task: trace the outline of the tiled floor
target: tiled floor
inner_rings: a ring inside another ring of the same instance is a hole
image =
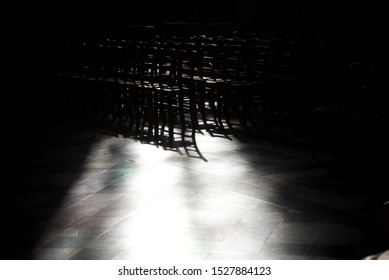
[[[373,185],[362,185],[311,159],[307,135],[298,133],[282,123],[271,128],[265,126],[255,135],[243,132],[231,137],[212,137],[207,133],[197,135],[198,145],[208,163],[195,155],[191,158],[182,151],[166,151],[162,148],[118,136],[109,135],[99,126],[59,121],[52,121],[31,126],[27,133],[18,141],[12,180],[2,186],[11,193],[3,197],[7,219],[6,226],[2,228],[6,250],[2,250],[2,259],[179,259],[358,259],[381,249],[379,214],[381,203],[385,200],[380,190]]]

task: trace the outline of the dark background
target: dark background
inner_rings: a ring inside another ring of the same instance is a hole
[[[10,61],[8,74],[11,87],[7,89],[9,99],[10,108],[16,110],[20,119],[27,119],[40,114],[39,106],[49,102],[52,89],[45,78],[51,67],[50,57],[47,48],[47,42],[52,38],[57,38],[69,33],[74,34],[78,32],[81,36],[88,36],[89,32],[106,28],[113,30],[132,25],[159,25],[168,22],[184,22],[207,23],[229,22],[245,31],[257,31],[278,28],[326,29],[333,36],[345,37],[352,33],[354,42],[349,41],[356,48],[368,43],[376,34],[381,34],[381,38],[385,38],[387,17],[383,4],[378,1],[346,0],[268,0],[264,1],[244,0],[237,1],[183,0],[168,1],[146,0],[141,1],[109,0],[47,0],[43,1],[14,1],[11,14],[6,10],[6,28],[10,33],[11,50],[10,55],[6,55],[6,59]],[[12,121],[11,125],[17,131],[21,131]]]
[[[377,1],[349,0],[277,0],[255,1],[251,0],[229,1],[218,0],[214,1],[198,0],[165,1],[149,0],[136,1],[114,0],[86,0],[82,1],[70,0],[48,0],[44,1],[15,2],[16,16],[12,21],[21,23],[35,34],[42,26],[47,28],[63,24],[85,26],[109,25],[154,24],[165,21],[189,21],[204,22],[233,21],[248,27],[261,27],[265,25],[318,24],[352,26],[356,24],[374,27],[382,27],[387,18],[383,4]]]

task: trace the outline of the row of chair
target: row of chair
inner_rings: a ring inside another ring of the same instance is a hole
[[[356,107],[365,106],[370,99],[357,100],[355,91],[350,89],[371,87],[370,71],[360,71],[361,65],[376,69],[374,62],[352,63],[338,59],[342,50],[334,46],[338,41],[331,40],[329,35],[324,31],[282,32],[272,32],[261,34],[232,32],[230,34],[190,35],[151,32],[140,37],[117,37],[113,36],[91,37],[78,40],[58,40],[52,42],[55,73],[61,79],[80,87],[89,88],[86,102],[104,116],[111,116],[122,129],[136,137],[157,143],[163,143],[165,147],[174,145],[174,132],[180,129],[183,143],[186,131],[191,130],[192,143],[196,143],[196,131],[215,129],[224,133],[233,133],[232,115],[239,119],[239,125],[246,126],[250,120],[254,125],[257,119],[265,114],[275,116],[285,112],[306,117],[313,112],[320,111],[311,109],[334,104],[343,108],[346,103],[349,110],[353,102]],[[368,86],[358,88],[356,81],[360,82],[364,80]]]
[[[208,131],[212,127],[224,129],[223,122],[232,127],[229,114],[233,102],[239,110],[241,101],[248,102],[247,90],[259,81],[260,68],[263,63],[263,58],[254,56],[254,44],[248,45],[245,41],[235,38],[211,38],[204,36],[188,38],[163,38],[155,36],[146,40],[117,40],[108,38],[91,42],[63,42],[55,47],[62,56],[55,73],[62,79],[84,86],[94,86],[93,95],[89,100],[96,103],[95,107],[102,115],[110,115],[117,120],[120,127],[126,118],[129,124],[128,129],[135,137],[144,137],[143,132],[147,130],[147,139],[157,142],[164,141],[165,126],[168,126],[168,145],[173,145],[174,128],[179,124],[183,139],[189,123],[192,130],[192,142],[195,142],[195,131],[199,130],[198,117]],[[209,124],[209,113],[211,113],[213,125]]]

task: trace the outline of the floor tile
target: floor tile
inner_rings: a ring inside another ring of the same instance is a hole
[[[48,127],[47,137],[35,136],[35,141],[30,140],[25,160],[19,162],[20,178],[13,178],[14,188],[4,204],[9,209],[11,221],[4,230],[10,237],[3,258],[30,259],[93,259],[152,260],[171,259],[190,260],[291,259],[359,259],[380,249],[380,233],[379,212],[382,196],[366,187],[359,187],[353,182],[310,158],[309,138],[303,135],[299,144],[293,145],[293,130],[280,127],[268,128],[260,135],[245,133],[220,137],[212,136],[204,130],[202,135],[198,133],[198,143],[209,162],[174,151],[168,151],[152,144],[148,145],[120,135],[116,137],[102,133],[101,129],[74,128],[73,133],[63,133],[64,126]]]

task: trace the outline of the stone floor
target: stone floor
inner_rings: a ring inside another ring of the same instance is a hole
[[[348,173],[343,165],[332,161],[332,154],[319,152],[320,162],[311,158],[308,133],[300,132],[287,122],[281,121],[272,126],[264,126],[255,132],[237,129],[235,135],[211,134],[206,131],[197,134],[198,146],[206,161],[199,157],[195,150],[187,154],[182,147],[170,150],[111,133],[107,126],[90,122],[48,119],[28,124],[13,143],[10,180],[3,183],[3,210],[7,218],[2,230],[6,249],[1,251],[2,259],[87,259],[94,260],[129,259],[133,260],[168,259],[220,260],[285,259],[358,259],[382,249],[380,225],[380,208],[385,199],[378,177],[370,174]]]

